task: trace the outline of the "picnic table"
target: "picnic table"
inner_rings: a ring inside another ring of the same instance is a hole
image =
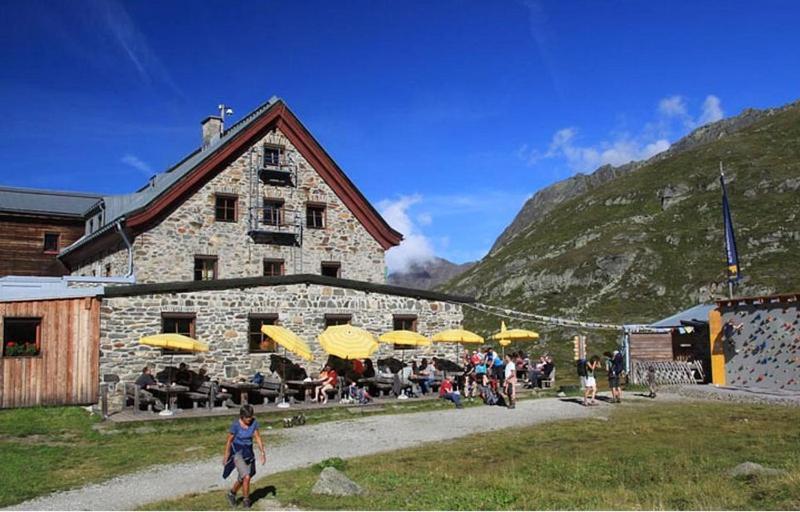
[[[286,385],[298,388],[304,391],[304,398],[307,399],[309,394],[313,389],[322,384],[325,381],[321,379],[317,379],[315,380],[289,380],[285,381]]]
[[[158,414],[166,416],[174,414],[175,406],[174,402],[180,394],[185,393],[189,391],[189,387],[187,386],[176,384],[169,385],[165,384],[159,384],[156,386],[148,386],[147,390],[165,396],[165,400],[166,408]]]
[[[250,390],[259,388],[260,385],[249,382],[222,382],[220,385],[221,388],[226,389],[232,392],[234,401],[238,401],[241,405],[246,405],[248,402],[248,394]]]

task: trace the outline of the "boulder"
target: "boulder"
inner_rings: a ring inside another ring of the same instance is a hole
[[[759,464],[748,461],[738,465],[728,472],[729,476],[734,477],[766,476],[778,476],[786,473],[785,471],[772,468],[765,467]]]
[[[341,472],[335,468],[331,467],[325,467],[322,471],[318,480],[312,488],[312,494],[318,494],[336,496],[346,496],[359,495],[363,493],[363,489]]]

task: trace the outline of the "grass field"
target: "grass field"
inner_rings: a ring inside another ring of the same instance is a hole
[[[254,487],[276,486],[280,502],[310,509],[369,509],[374,510],[443,509],[800,509],[800,408],[712,403],[655,404],[616,408],[609,421],[591,420],[558,422],[532,428],[503,431],[460,439],[445,444],[349,460],[343,470],[368,491],[364,497],[339,498],[314,496],[309,492],[319,473],[318,467],[288,472],[260,479]],[[150,509],[218,510],[227,508],[222,491],[151,504]],[[732,478],[726,472],[746,460],[787,471],[779,477]]]
[[[0,410],[0,508],[48,493],[100,481],[155,465],[221,455],[227,430],[234,416],[199,419],[181,419],[121,424],[103,422],[78,406]],[[409,401],[386,406],[379,410],[347,407],[304,411],[309,424],[360,417],[364,414],[392,414],[417,412],[440,407],[438,402]],[[276,411],[256,415],[264,428],[275,428],[267,436],[271,444],[280,442],[280,427],[283,418],[297,414],[296,410]]]

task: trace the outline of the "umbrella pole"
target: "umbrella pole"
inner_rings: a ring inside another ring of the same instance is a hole
[[[276,406],[279,408],[286,408],[290,407],[290,404],[286,402],[285,395],[285,390],[286,386],[285,379],[285,366],[286,356],[287,352],[284,346],[284,360],[282,361],[282,365],[283,371],[281,377],[280,399],[280,403]]]

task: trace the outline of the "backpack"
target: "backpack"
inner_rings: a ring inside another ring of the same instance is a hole
[[[584,359],[578,359],[576,363],[577,375],[580,377],[587,377],[588,375],[587,371],[586,366],[587,361]]]
[[[621,353],[616,355],[613,359],[612,364],[612,372],[616,375],[620,375],[624,370],[624,361]]]
[[[256,372],[254,376],[250,379],[253,384],[259,385],[259,386],[263,384],[264,380],[264,376],[260,372]]]

